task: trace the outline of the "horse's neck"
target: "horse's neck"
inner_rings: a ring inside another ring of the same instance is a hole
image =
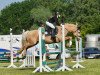
[[[71,24],[65,24],[65,29],[67,29],[67,31],[72,33],[76,31],[77,29],[77,25]]]
[[[66,26],[64,26],[64,29],[65,33],[64,33],[66,36],[69,31],[68,27]],[[62,26],[59,26],[58,29],[60,33],[61,35],[62,33]]]

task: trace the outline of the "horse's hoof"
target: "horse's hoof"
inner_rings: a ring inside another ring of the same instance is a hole
[[[19,50],[16,52],[19,54],[21,54],[21,51]]]
[[[25,59],[26,57],[27,56],[22,56],[22,59]]]

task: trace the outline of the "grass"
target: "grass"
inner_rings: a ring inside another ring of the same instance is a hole
[[[100,60],[98,59],[86,59],[86,61],[80,63],[86,68],[83,68],[73,69],[73,71],[67,71],[61,72],[63,71],[57,72],[52,72],[46,73],[48,72],[39,73],[39,72],[34,74],[34,73],[31,72],[34,71],[35,68],[32,67],[28,68],[0,68],[0,75],[100,75]],[[6,67],[11,63],[0,63],[0,66],[2,66]],[[75,63],[69,62],[72,60],[68,60],[67,64],[71,66],[68,67],[72,67]],[[19,63],[14,63],[18,66],[22,64]]]

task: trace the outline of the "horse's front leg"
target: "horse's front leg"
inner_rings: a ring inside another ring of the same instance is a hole
[[[71,36],[67,36],[66,35],[65,40],[69,40],[69,41],[66,45],[66,46],[71,47],[72,43],[72,37]]]
[[[67,36],[66,35],[65,40],[72,40],[72,37],[71,36]]]

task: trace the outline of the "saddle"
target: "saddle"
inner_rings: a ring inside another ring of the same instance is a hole
[[[53,36],[57,35],[58,31],[58,28],[56,26],[55,29],[51,29],[51,28],[46,29],[46,34],[44,35],[49,36]]]
[[[56,36],[58,32],[58,28],[56,26],[55,29],[50,29],[52,30],[50,32],[45,31],[48,33],[44,35],[48,36],[51,36],[51,40],[55,42],[56,42]],[[49,31],[49,30],[48,29],[48,31]]]

